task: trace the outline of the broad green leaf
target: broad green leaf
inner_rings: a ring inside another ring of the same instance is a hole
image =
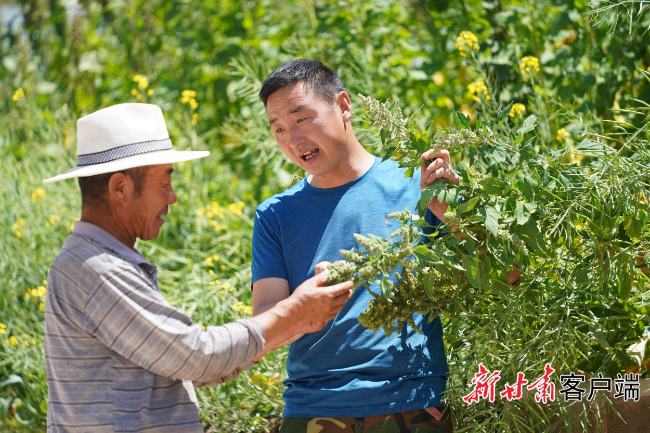
[[[464,203],[460,205],[457,211],[458,214],[463,214],[468,212],[472,210],[473,209],[480,199],[479,197],[473,197]]]
[[[526,133],[531,131],[535,128],[536,124],[536,117],[535,115],[531,115],[525,120],[520,129],[517,130],[517,134],[523,137]]]
[[[522,225],[527,222],[531,214],[536,208],[536,203],[526,203],[518,202],[516,207],[515,214],[516,220],[518,225]]]
[[[537,226],[536,222],[530,218],[524,225],[516,225],[511,227],[512,232],[520,236],[527,246],[529,250],[535,251],[542,256],[547,257],[548,253],[544,239]]]
[[[517,187],[528,201],[533,201],[535,194],[534,187],[538,184],[535,180],[529,176],[525,176],[524,178],[520,179],[516,182]]]
[[[481,184],[489,195],[501,195],[504,189],[507,185],[499,180],[498,178],[490,177],[482,181]]]
[[[479,264],[477,258],[465,255],[463,255],[463,260],[462,262],[465,269],[465,274],[473,287],[477,288],[481,288],[481,277],[479,268]]]
[[[532,144],[533,138],[530,139],[530,140],[523,145],[520,149],[520,154],[519,161],[520,163],[531,159],[536,155],[536,152]]]
[[[497,209],[489,205],[485,205],[485,217],[486,215],[485,223],[486,229],[490,232],[495,236],[497,236],[498,228],[499,226],[498,221],[501,216]]]
[[[421,260],[427,262],[436,263],[440,263],[440,257],[434,253],[425,245],[418,245],[414,250],[414,254]]]
[[[452,208],[457,208],[459,200],[458,193],[458,188],[446,188],[439,193],[437,197],[440,203],[445,202]]]
[[[423,284],[425,292],[427,296],[432,297],[433,295],[434,288],[436,281],[435,277],[432,273],[428,273],[424,276],[423,280]]]

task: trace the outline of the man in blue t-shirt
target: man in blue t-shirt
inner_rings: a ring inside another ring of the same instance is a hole
[[[340,249],[358,248],[353,233],[389,237],[394,228],[385,223],[385,215],[415,207],[423,187],[441,177],[459,183],[459,176],[451,169],[448,151],[434,155],[432,149],[421,156],[425,160],[434,160],[411,180],[404,177],[404,170],[391,160],[383,162],[366,151],[357,140],[351,125],[351,102],[338,76],[320,62],[300,59],[291,61],[278,68],[265,80],[259,95],[266,106],[269,124],[283,153],[310,175],[290,188],[264,201],[257,209],[254,227],[252,276],[254,316],[287,298],[300,283],[326,267],[322,262],[341,260]],[[298,325],[274,340],[275,347],[292,342],[288,358],[283,433],[306,432],[308,426],[317,424],[323,432],[348,431],[351,422],[360,433],[375,425],[386,426],[386,431],[410,431],[416,428],[423,432],[452,428],[440,399],[446,383],[447,371],[440,318],[428,323],[426,316],[415,315],[415,323],[425,332],[421,335],[408,327],[388,338],[381,332],[374,333],[360,325],[358,318],[373,297],[364,289],[358,289],[343,309],[330,322]],[[429,204],[428,220],[439,225],[448,205],[435,200]],[[322,327],[320,331],[302,335],[305,329],[312,330]]]

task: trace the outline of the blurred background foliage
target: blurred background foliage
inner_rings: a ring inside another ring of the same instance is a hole
[[[521,104],[511,118],[514,123],[534,113],[539,119],[539,145],[552,148],[580,141],[584,133],[615,134],[639,124],[639,113],[630,109],[650,99],[650,87],[640,71],[650,68],[649,17],[647,1],[633,0],[620,2],[569,0],[451,1],[443,0],[300,0],[281,2],[266,0],[83,0],[1,0],[0,5],[0,195],[6,209],[0,223],[4,255],[0,259],[0,389],[0,428],[4,431],[44,431],[48,398],[42,348],[43,313],[41,302],[47,270],[80,211],[76,184],[70,181],[43,188],[40,181],[76,165],[75,119],[109,105],[125,102],[148,102],[162,106],[176,149],[206,149],[212,152],[209,159],[179,165],[175,180],[179,200],[157,240],[138,244],[139,249],[161,269],[159,285],[169,300],[203,325],[216,325],[250,314],[250,251],[252,219],[256,205],[302,176],[280,153],[266,125],[264,108],[255,96],[266,74],[296,56],[320,60],[338,72],[352,97],[355,113],[359,113],[357,92],[398,102],[422,124],[432,119],[437,126],[448,125],[454,109],[474,117],[512,102]],[[279,424],[285,349],[266,357],[258,366],[232,383],[200,391],[202,418],[209,431],[272,432]],[[480,69],[472,68],[456,47],[462,30],[476,35]],[[373,153],[382,147],[367,123],[354,121],[358,134]],[[522,58],[537,59],[533,78],[522,65]]]

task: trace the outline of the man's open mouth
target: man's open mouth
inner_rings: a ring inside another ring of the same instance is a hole
[[[318,149],[315,149],[308,151],[300,156],[302,157],[301,158],[306,161],[312,158],[318,154],[319,152],[319,150]]]

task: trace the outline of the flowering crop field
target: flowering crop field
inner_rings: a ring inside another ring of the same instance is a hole
[[[76,165],[76,119],[91,112],[120,102],[146,102],[161,105],[176,150],[211,150],[209,158],[178,164],[172,180],[178,197],[157,239],[135,245],[159,270],[159,286],[168,300],[204,326],[222,324],[251,314],[250,272],[252,223],[257,204],[303,177],[280,152],[268,129],[264,108],[255,96],[268,72],[295,56],[321,60],[338,72],[352,97],[355,132],[367,149],[380,156],[388,152],[377,125],[365,119],[357,93],[399,104],[404,116],[421,129],[449,127],[460,111],[471,130],[479,119],[500,120],[503,131],[524,131],[536,137],[533,145],[537,153],[555,152],[553,159],[581,171],[596,158],[576,151],[585,138],[604,144],[634,162],[635,156],[626,152],[628,144],[647,149],[650,100],[650,15],[640,1],[612,4],[562,0],[478,2],[378,0],[212,1],[134,0],[127,2],[83,2],[75,8],[62,1],[0,3],[0,195],[5,211],[1,219],[0,292],[0,431],[15,432],[45,431],[47,408],[47,387],[43,354],[44,299],[48,269],[80,212],[80,196],[74,180],[44,186],[41,181]],[[545,324],[543,352],[583,355],[581,370],[591,375],[632,371],[647,377],[650,354],[634,357],[627,349],[647,340],[649,279],[643,271],[648,255],[648,214],[639,214],[620,228],[636,251],[626,277],[612,276],[615,288],[599,297],[600,306],[574,328],[585,346],[570,348],[561,336],[569,324],[555,319]],[[283,406],[286,348],[266,356],[257,366],[230,383],[198,391],[202,419],[207,431],[250,432],[277,431]],[[468,317],[453,319],[443,316],[451,375],[450,399],[457,403],[466,392],[467,362],[484,361],[503,350],[503,334],[469,332]],[[456,431],[550,431],[558,425],[569,425],[569,415],[559,410],[559,419],[549,419],[539,407],[520,407],[536,425],[505,423],[501,403],[457,407]],[[549,271],[535,296],[508,311],[489,311],[510,334],[509,344],[517,347],[518,331],[526,335],[540,331],[528,307],[533,301],[554,309],[547,294],[560,294],[567,275],[560,269]],[[606,239],[599,243],[567,242],[568,248],[588,260],[619,261],[621,249],[608,243],[607,234],[575,226],[584,239]],[[540,369],[526,355],[511,361],[516,367]],[[508,318],[523,312],[514,331]],[[648,196],[636,191],[639,203],[648,205]],[[458,166],[466,164],[459,154],[451,154]]]

